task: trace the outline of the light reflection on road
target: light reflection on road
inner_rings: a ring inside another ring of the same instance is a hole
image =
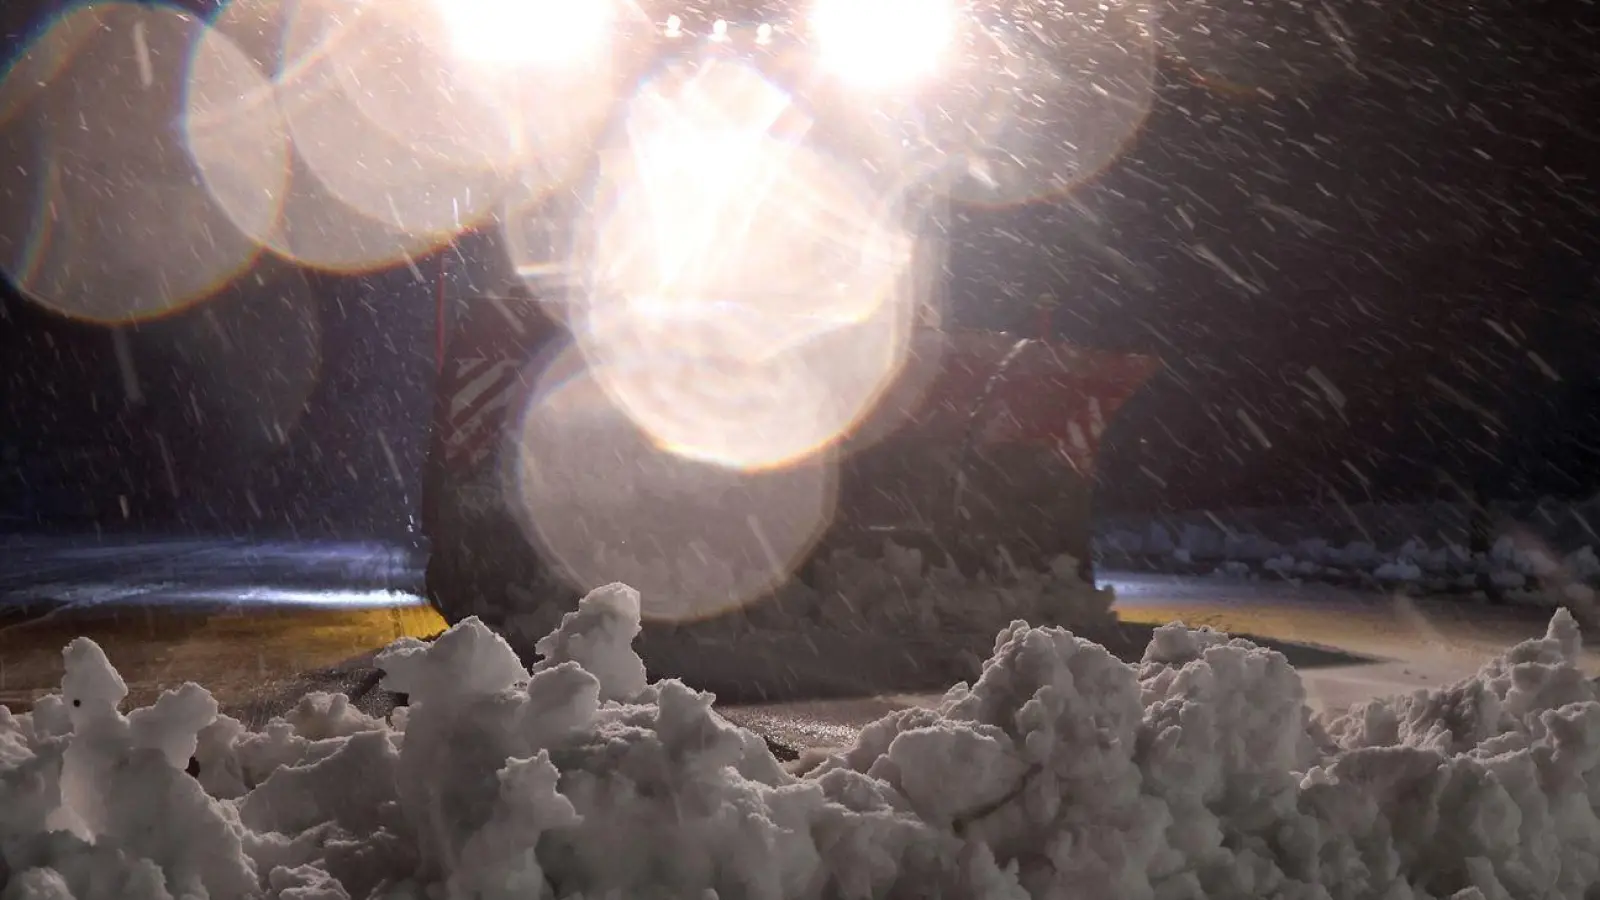
[[[66,608],[201,607],[388,608],[421,605],[421,557],[403,548],[377,542],[321,541],[178,540],[141,537],[64,537],[8,536],[0,539],[0,616]]]

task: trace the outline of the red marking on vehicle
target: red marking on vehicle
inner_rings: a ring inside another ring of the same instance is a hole
[[[507,414],[520,390],[519,368],[515,359],[475,359],[458,360],[454,387],[450,394],[444,425],[444,445],[446,460],[452,464],[477,462],[485,449],[503,427]]]
[[[480,358],[475,358],[470,360],[458,361],[457,372],[454,382],[457,386],[473,381],[493,364],[491,360]]]
[[[447,457],[452,464],[475,464],[485,457],[495,441],[501,436],[503,426],[506,420],[505,409],[500,409],[497,414],[492,414],[475,422],[472,428],[457,432],[456,439],[447,446]]]
[[[463,427],[489,404],[508,400],[509,388],[518,380],[518,372],[514,366],[505,365],[497,378],[488,386],[480,390],[474,397],[467,399],[465,390],[452,401],[451,425],[456,428]]]

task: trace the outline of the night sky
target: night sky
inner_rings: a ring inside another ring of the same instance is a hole
[[[1104,470],[1106,507],[1154,508],[1317,501],[1337,492],[1348,500],[1437,497],[1439,470],[1499,495],[1588,494],[1600,488],[1600,365],[1593,350],[1600,325],[1596,173],[1600,134],[1585,111],[1600,108],[1594,5],[1406,3],[1340,6],[1345,24],[1365,23],[1348,62],[1327,45],[1292,56],[1294,75],[1266,48],[1230,58],[1211,41],[1188,44],[1227,77],[1207,76],[1168,59],[1156,105],[1136,143],[1118,162],[1064,206],[977,216],[954,259],[958,296],[1004,321],[1014,301],[1048,291],[1059,297],[1061,333],[1086,344],[1158,354],[1169,370],[1129,406],[1112,434]],[[1241,4],[1295,34],[1300,4]],[[1250,17],[1219,12],[1209,31],[1234,38]],[[1326,399],[1312,369],[1346,398],[1342,411]],[[1272,444],[1266,448],[1241,420],[1242,409]]]
[[[1118,159],[1063,199],[1015,209],[962,209],[951,230],[949,293],[958,319],[998,328],[1023,325],[1041,293],[1054,297],[1058,333],[1078,344],[1159,355],[1167,367],[1114,424],[1103,460],[1100,508],[1106,511],[1438,498],[1446,478],[1504,497],[1600,492],[1600,247],[1600,131],[1590,111],[1600,108],[1600,11],[1585,2],[1234,3],[1163,8],[1170,29],[1149,117]],[[143,514],[212,529],[390,530],[414,495],[431,391],[431,290],[404,269],[363,278],[319,276],[271,263],[264,280],[230,290],[203,309],[137,328],[147,398],[131,413],[108,330],[51,318],[8,291],[0,320],[0,439],[10,473],[0,503],[20,508],[19,471],[40,484],[113,507],[130,494]],[[205,389],[223,411],[229,389],[275,398],[249,422],[184,408],[185,372],[248,371]],[[82,448],[110,446],[117,464],[93,463]],[[164,452],[139,436],[154,431],[176,436]],[[24,32],[8,2],[11,34]]]

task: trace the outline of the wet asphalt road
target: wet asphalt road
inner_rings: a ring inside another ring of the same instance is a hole
[[[397,699],[378,688],[370,660],[377,649],[402,636],[428,636],[445,625],[420,599],[421,562],[401,548],[375,542],[208,540],[120,537],[0,536],[0,702],[20,711],[60,682],[60,647],[79,634],[97,639],[129,683],[132,703],[148,703],[161,691],[192,680],[207,686],[228,712],[258,726],[309,690],[344,691],[373,713],[385,713]],[[1471,674],[1488,654],[1542,631],[1547,611],[1485,609],[1456,600],[1424,601],[1334,587],[1111,572],[1101,578],[1117,589],[1120,625],[1084,633],[1126,660],[1140,657],[1152,626],[1177,619],[1253,637],[1282,651],[1300,669],[1313,705],[1332,709],[1373,696],[1443,683]],[[803,689],[768,698],[747,695],[738,680],[743,660],[783,656],[783,647],[703,648],[727,656],[727,682],[695,685],[717,691],[725,714],[787,749],[848,744],[860,726],[896,708],[933,702],[944,685],[974,676],[993,638],[977,634],[935,644],[894,641],[893,654],[908,661],[854,681],[835,682],[808,695]],[[842,669],[874,649],[840,645]]]
[[[129,684],[132,703],[148,703],[161,691],[193,679],[210,689],[230,712],[272,711],[310,674],[341,666],[401,636],[427,636],[444,625],[420,600],[421,570],[416,560],[399,548],[376,542],[201,540],[180,538],[0,535],[0,702],[19,710],[59,684],[62,646],[80,634],[98,640]]]

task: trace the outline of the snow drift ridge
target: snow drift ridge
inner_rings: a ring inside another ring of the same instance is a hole
[[[1595,897],[1600,871],[1600,696],[1575,665],[1580,634],[1569,614],[1558,611],[1545,638],[1520,644],[1461,684],[1367,705],[1326,723],[1310,716],[1299,677],[1280,654],[1205,629],[1159,628],[1141,662],[1132,666],[1065,630],[1015,623],[1001,632],[978,680],[952,687],[936,709],[901,710],[865,728],[857,744],[799,777],[779,766],[758,737],[721,719],[708,696],[673,680],[648,685],[630,644],[640,628],[638,594],[618,584],[589,595],[538,648],[545,658],[528,672],[502,639],[472,619],[430,644],[402,639],[379,656],[388,686],[411,697],[388,723],[359,713],[338,696],[309,694],[292,714],[251,733],[191,684],[125,716],[117,709],[127,691],[99,648],[83,638],[67,647],[63,689],[20,717],[0,710],[0,899],[68,900],[602,897],[838,898],[1468,898]]]

